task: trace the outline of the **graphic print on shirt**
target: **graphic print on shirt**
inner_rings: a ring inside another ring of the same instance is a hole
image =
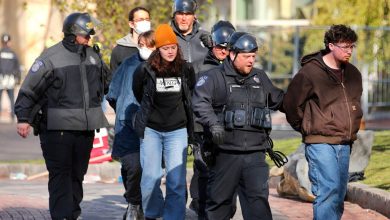
[[[181,90],[181,78],[175,77],[170,77],[168,78],[156,78],[156,91],[160,93],[173,92],[180,92]]]

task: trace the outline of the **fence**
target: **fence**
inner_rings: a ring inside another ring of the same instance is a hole
[[[279,87],[286,89],[293,75],[296,74],[300,67],[299,60],[304,55],[324,48],[323,39],[324,32],[330,27],[322,26],[285,26],[247,27],[237,27],[238,31],[246,31],[252,33],[259,39],[260,45],[259,57],[257,65],[264,69]],[[353,54],[351,61],[362,73],[363,79],[363,94],[362,99],[363,109],[366,118],[371,118],[376,117],[377,113],[390,117],[389,110],[390,112],[390,27],[380,27],[352,26],[358,35],[359,39],[357,43],[357,47]]]

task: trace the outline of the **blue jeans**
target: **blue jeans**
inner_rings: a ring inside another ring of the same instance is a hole
[[[348,174],[350,154],[350,145],[327,144],[323,143],[321,144],[306,144],[305,154],[309,167],[309,178],[312,184],[312,192],[316,197],[316,198],[313,204],[313,216],[315,220],[332,220],[341,219],[344,209],[344,199],[346,194],[348,181]]]
[[[140,151],[141,165],[143,170],[141,180],[142,205],[144,210],[145,217],[152,218],[156,218],[163,217],[164,220],[185,220],[185,209],[186,201],[185,197],[186,191],[186,172],[187,150],[187,129],[183,128],[169,132],[160,132],[146,127],[144,137],[141,141]],[[164,199],[160,186],[163,174],[162,163],[162,155],[164,158],[165,168],[167,173],[166,180],[166,195]]]

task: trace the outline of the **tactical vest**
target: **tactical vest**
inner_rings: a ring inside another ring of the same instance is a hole
[[[271,129],[271,121],[270,110],[268,109],[267,94],[265,94],[264,87],[258,74],[256,74],[250,77],[244,79],[246,80],[239,81],[234,77],[224,75],[227,90],[227,100],[225,105],[219,116],[224,125],[226,130],[239,130],[257,132],[264,132]]]

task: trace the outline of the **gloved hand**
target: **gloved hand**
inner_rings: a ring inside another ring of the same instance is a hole
[[[213,46],[213,44],[212,39],[210,34],[203,33],[200,37],[199,37],[204,46],[208,48],[212,48]]]
[[[194,158],[194,162],[197,168],[202,171],[207,171],[207,165],[203,158],[201,150],[201,146],[200,145],[196,143],[197,144],[191,144],[193,151]]]
[[[224,127],[220,125],[214,125],[210,127],[210,131],[212,134],[212,140],[215,144],[219,145],[224,143],[225,131]]]

